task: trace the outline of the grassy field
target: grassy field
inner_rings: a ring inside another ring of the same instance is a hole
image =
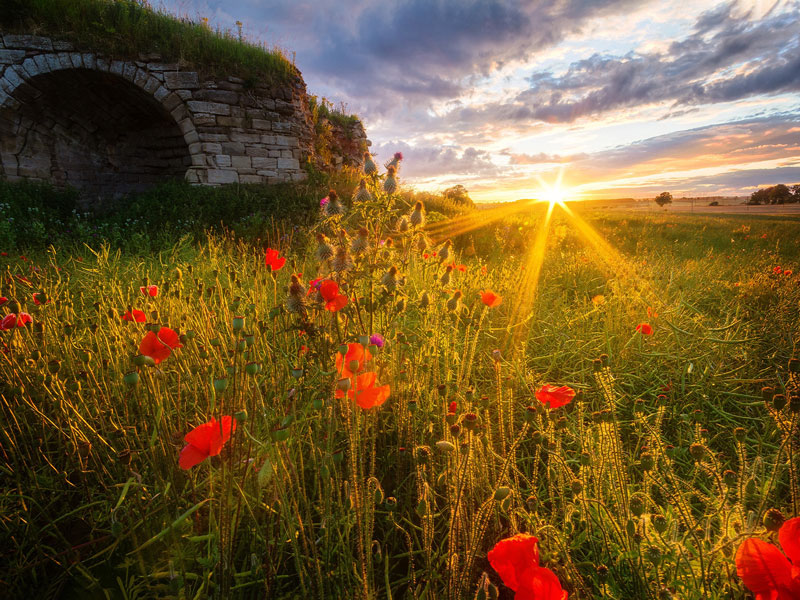
[[[554,209],[550,220],[543,205],[512,215],[498,211],[434,217],[422,227],[406,202],[382,191],[379,177],[368,185],[374,199],[357,201],[343,216],[315,210],[301,235],[262,233],[259,243],[216,231],[203,240],[182,237],[151,253],[100,245],[68,244],[2,256],[4,314],[28,312],[33,322],[1,331],[2,425],[0,429],[0,582],[7,597],[114,598],[513,598],[486,557],[497,542],[518,532],[537,536],[541,560],[572,598],[660,599],[746,599],[733,558],[739,544],[750,535],[776,541],[762,523],[769,508],[798,516],[798,369],[795,362],[800,306],[800,220],[627,213]],[[536,398],[544,384],[570,386],[577,396],[555,409]],[[229,438],[214,424],[185,440],[187,433],[214,418],[233,429]],[[279,252],[273,270],[264,263],[266,245]],[[488,307],[479,293],[487,289],[503,300]],[[146,323],[124,320],[120,315],[139,310]]]

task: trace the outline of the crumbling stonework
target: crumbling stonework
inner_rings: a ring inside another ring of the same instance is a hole
[[[109,60],[98,54],[75,51],[71,44],[43,37],[5,34],[0,40],[0,175],[10,180],[38,180],[73,186],[91,198],[104,198],[144,189],[158,181],[181,177],[194,184],[271,183],[302,180],[307,176],[302,167],[313,153],[314,135],[304,82],[300,76],[285,84],[273,86],[257,84],[249,86],[241,78],[205,79],[183,64],[163,63],[158,55],[141,55],[137,61]]]

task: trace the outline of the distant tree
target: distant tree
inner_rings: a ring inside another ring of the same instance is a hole
[[[765,188],[763,189],[759,189],[752,193],[750,198],[746,204],[753,205],[769,204],[769,188]]]
[[[796,203],[800,203],[800,184],[796,184],[791,187],[792,193],[792,197],[791,202]]]
[[[787,185],[779,184],[768,189],[769,191],[770,204],[784,204],[791,201],[792,193]]]
[[[663,192],[655,198],[655,202],[661,207],[672,203],[673,199],[671,192]]]
[[[463,185],[459,184],[447,189],[443,192],[443,196],[457,204],[467,206],[473,206],[473,202],[469,195],[468,190]]]

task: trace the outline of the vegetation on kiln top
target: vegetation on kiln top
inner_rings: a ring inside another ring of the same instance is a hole
[[[185,61],[204,73],[213,75],[234,74],[254,85],[258,83],[275,84],[287,82],[300,73],[279,47],[270,48],[247,41],[240,32],[212,30],[205,19],[197,23],[187,18],[177,18],[155,9],[146,0],[3,0],[3,9],[0,13],[0,27],[4,33],[36,34],[73,42],[79,49],[101,52],[115,58],[138,58],[141,53],[159,54],[164,62]]]

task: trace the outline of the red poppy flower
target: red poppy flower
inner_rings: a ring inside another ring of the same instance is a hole
[[[140,286],[140,290],[145,296],[156,297],[159,291],[157,285],[150,285],[148,286]]]
[[[20,282],[24,284],[29,287],[33,287],[33,285],[31,281],[27,278],[23,276],[19,275],[14,275],[15,278]]]
[[[9,256],[8,255],[8,253],[6,252],[0,252],[0,256],[5,257]]]
[[[535,566],[524,571],[520,579],[520,585],[519,589],[515,595],[515,600],[567,600],[568,594],[562,587],[556,575],[549,569],[545,567]]]
[[[272,271],[277,271],[281,269],[286,262],[286,257],[279,257],[279,251],[267,247],[265,255],[265,265],[271,268]]]
[[[8,298],[3,296],[4,297],[0,297],[0,308],[8,302]]]
[[[349,343],[347,352],[344,356],[339,352],[337,352],[335,365],[337,371],[343,379],[351,377],[355,374],[351,369],[351,363],[356,360],[357,366],[355,373],[360,372],[364,367],[364,363],[372,359],[372,357],[369,351],[362,345],[358,343]]]
[[[232,431],[236,430],[236,423],[231,416],[224,416],[220,423],[213,418],[207,423],[200,425],[187,434],[184,439],[188,444],[182,449],[179,460],[179,467],[186,470],[202,462],[210,456],[215,456],[219,454],[224,444],[230,439]]]
[[[647,311],[648,317],[654,318],[658,318],[658,314],[653,307],[647,306]]]
[[[786,270],[784,270],[783,275],[786,276],[791,276],[793,273],[793,271],[788,269]]]
[[[800,517],[785,522],[779,531],[779,541],[789,559],[776,547],[757,538],[748,538],[739,546],[735,558],[737,573],[745,585],[755,596],[757,600],[795,600],[800,597]]]
[[[484,305],[490,308],[493,308],[500,305],[502,302],[502,297],[496,294],[490,290],[485,290],[480,292],[481,299]]]
[[[773,268],[773,273],[777,274],[781,274],[783,270],[782,267],[778,266],[777,266]]]
[[[457,402],[455,401],[450,401],[448,409],[448,413],[455,414],[457,410]]]
[[[636,331],[644,335],[648,335],[648,336],[653,334],[653,330],[652,326],[647,323],[642,323],[636,326]]]
[[[310,296],[314,291],[318,291],[320,286],[320,284],[323,280],[323,278],[318,278],[310,281],[309,286],[307,293],[307,296]]]
[[[32,322],[32,318],[30,314],[21,311],[18,315],[15,313],[11,313],[3,318],[0,322],[0,330],[10,330],[16,327],[22,327]]]
[[[162,327],[157,334],[152,331],[148,331],[139,346],[139,353],[143,355],[149,356],[158,364],[170,356],[172,350],[183,347],[180,343],[178,334],[169,328]]]
[[[32,297],[36,306],[39,306],[51,302],[51,299],[46,298],[44,294],[40,292],[32,293]]]
[[[573,389],[567,386],[563,386],[557,387],[553,385],[547,384],[536,392],[536,398],[545,405],[549,404],[549,409],[555,409],[570,403],[574,397],[576,393]]]
[[[351,383],[347,395],[354,400],[359,407],[366,410],[380,406],[387,400],[390,394],[390,385],[376,386],[376,373],[372,372],[366,372],[355,376],[350,375]],[[345,391],[337,389],[335,394],[337,398],[343,398],[345,395]]]
[[[423,253],[423,259],[428,260],[426,259],[430,258],[430,254],[428,253]]]
[[[128,311],[121,316],[122,319],[128,321],[133,321],[137,322],[142,323],[146,322],[146,316],[143,311],[134,309]]]
[[[344,307],[348,302],[347,296],[343,294],[339,294],[339,286],[334,280],[325,280],[320,283],[319,288],[320,294],[326,302],[325,307],[327,311],[336,312]]]
[[[538,539],[532,535],[520,533],[500,541],[488,552],[487,557],[491,565],[500,576],[504,584],[514,591],[518,591],[523,574],[530,568],[539,566]]]

